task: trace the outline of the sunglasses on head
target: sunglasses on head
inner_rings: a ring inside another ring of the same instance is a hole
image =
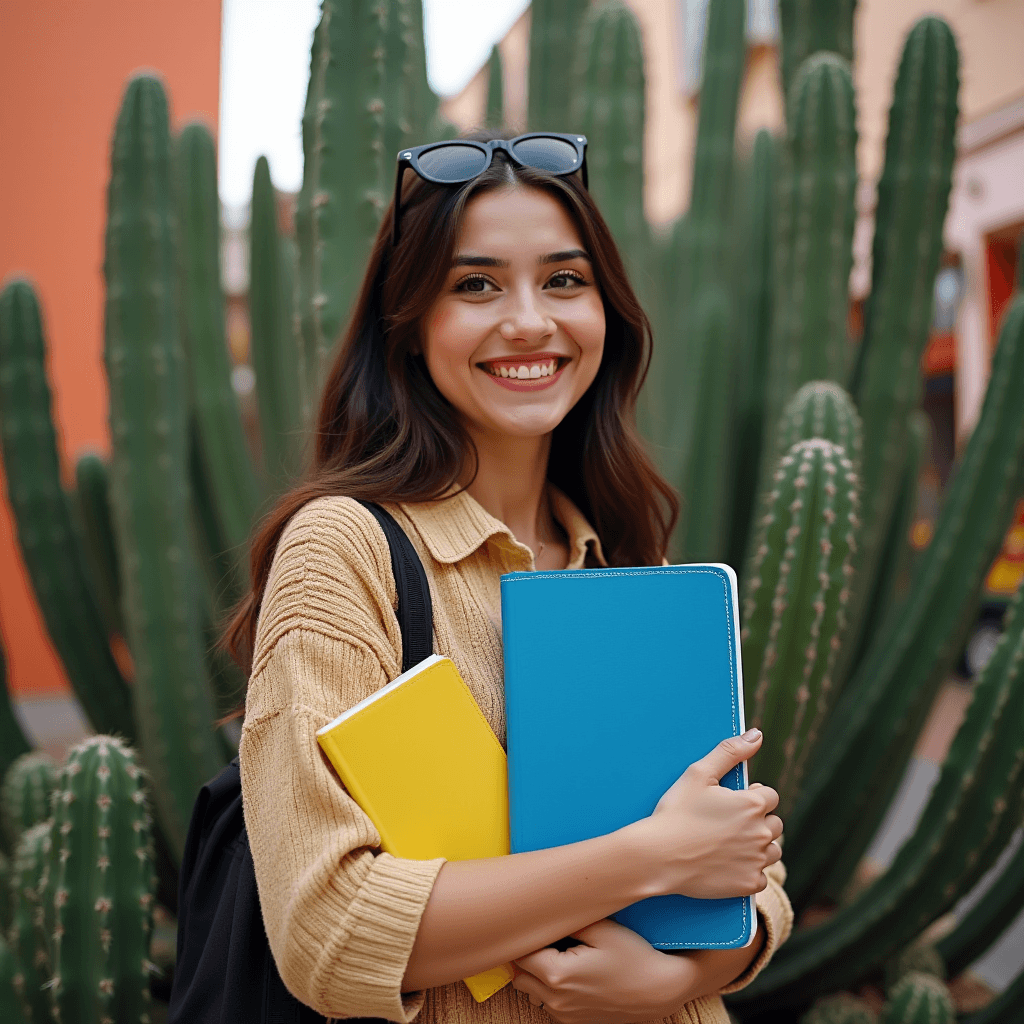
[[[564,176],[580,171],[584,188],[588,187],[586,160],[587,138],[581,135],[540,132],[522,134],[509,140],[498,139],[482,142],[471,140],[448,140],[402,150],[398,153],[398,159],[393,207],[392,244],[397,246],[399,235],[399,211],[402,181],[405,169],[411,169],[423,179],[437,184],[458,184],[470,181],[490,167],[494,151],[500,149],[519,165],[541,169],[557,176]]]

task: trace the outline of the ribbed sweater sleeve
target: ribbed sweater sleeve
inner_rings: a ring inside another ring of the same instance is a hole
[[[240,748],[243,803],[267,937],[284,983],[303,1002],[327,1017],[373,1017],[410,1022],[422,1007],[423,993],[401,994],[401,983],[422,914],[443,860],[411,861],[380,852],[377,830],[346,791],[316,742],[316,730],[399,674],[402,644],[394,611],[395,593],[387,545],[373,518],[354,501],[311,502],[293,518],[280,541],[263,600]]]

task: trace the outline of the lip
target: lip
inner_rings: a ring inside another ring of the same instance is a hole
[[[542,390],[555,384],[572,360],[563,356],[557,356],[560,360],[564,360],[561,366],[551,376],[538,378],[507,378],[494,375],[478,367],[487,378],[499,386],[515,391],[531,391]],[[513,365],[516,361],[511,359],[507,361],[509,365]],[[557,358],[555,354],[551,354],[548,358]],[[531,361],[537,358],[532,356]]]

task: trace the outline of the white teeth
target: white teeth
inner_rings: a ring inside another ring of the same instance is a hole
[[[535,363],[530,366],[522,365],[518,367],[502,365],[493,367],[488,372],[497,377],[516,379],[535,379],[552,376],[557,372],[558,360],[554,359],[543,363]]]
[[[541,368],[539,364],[534,364],[530,370],[530,377],[537,380],[541,375]]]
[[[514,379],[518,377],[518,370],[514,367],[507,367],[507,376]]]
[[[502,366],[500,369],[500,375],[506,379],[509,375],[509,371],[508,367]]]
[[[528,378],[530,375],[530,370],[527,366],[523,365],[518,368],[517,376],[520,378]]]

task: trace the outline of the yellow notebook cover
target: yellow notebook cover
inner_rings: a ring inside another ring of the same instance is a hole
[[[451,659],[432,655],[316,732],[318,740],[349,792],[378,829],[383,850],[400,858],[461,860],[508,855],[509,841],[506,755]],[[481,1003],[513,979],[512,967],[503,965],[464,980],[476,1000]]]

